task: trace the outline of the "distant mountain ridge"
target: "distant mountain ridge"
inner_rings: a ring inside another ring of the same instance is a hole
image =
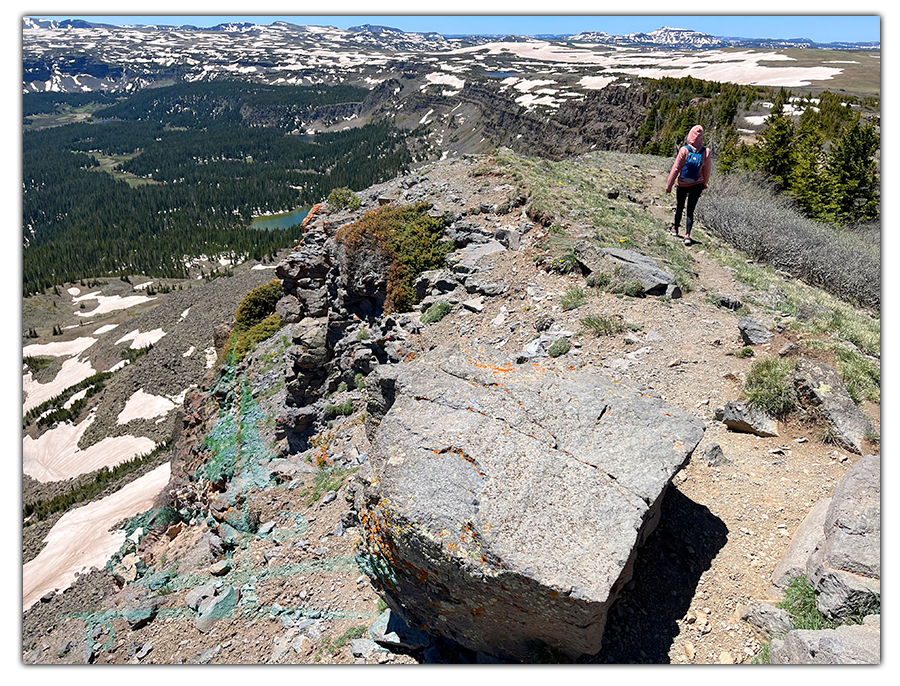
[[[568,41],[639,47],[657,47],[679,49],[708,49],[730,47],[765,48],[819,48],[841,50],[880,50],[880,41],[864,42],[847,41],[819,43],[804,37],[787,39],[716,36],[689,29],[662,27],[649,33],[639,32],[615,36],[602,31],[588,31],[575,34],[538,34],[520,37],[544,40]],[[210,27],[154,25],[135,25],[118,26],[75,19],[53,20],[24,17],[23,29],[32,30],[99,29],[141,29],[145,30],[244,33],[265,33],[273,30],[307,32],[311,27],[278,21],[271,24],[257,24],[245,22],[221,23]],[[412,39],[427,44],[449,40],[495,40],[509,37],[503,34],[442,34],[438,32],[408,32],[390,26],[365,24],[342,30],[329,26],[312,28],[351,34],[369,34],[373,36],[404,40]]]

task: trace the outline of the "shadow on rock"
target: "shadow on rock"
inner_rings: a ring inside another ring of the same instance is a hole
[[[727,541],[727,525],[705,507],[689,499],[671,486],[661,506],[661,522],[639,551],[634,566],[633,577],[610,612],[604,635],[604,646],[597,655],[581,657],[580,663],[630,664],[637,663],[649,664],[670,663],[669,651],[678,631],[677,621],[687,614],[701,576]]]

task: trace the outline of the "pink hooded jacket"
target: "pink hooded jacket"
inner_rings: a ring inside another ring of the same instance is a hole
[[[711,164],[710,153],[707,148],[704,152],[704,156],[699,179],[692,183],[682,181],[679,177],[687,157],[687,150],[683,145],[679,150],[667,180],[666,193],[670,193],[677,180],[677,185],[683,187],[695,186],[700,183],[706,189],[710,176]],[[687,137],[687,142],[695,151],[699,151],[703,146],[704,132],[702,126],[696,124],[690,131]]]

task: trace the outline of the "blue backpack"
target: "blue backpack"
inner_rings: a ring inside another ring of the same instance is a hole
[[[688,153],[680,175],[680,179],[692,183],[696,182],[700,177],[700,171],[702,167],[705,147],[700,149],[700,151],[695,151],[689,146],[684,146]]]

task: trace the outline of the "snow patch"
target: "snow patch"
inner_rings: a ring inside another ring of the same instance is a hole
[[[111,467],[152,451],[156,444],[152,439],[127,435],[106,438],[82,451],[77,444],[97,415],[93,412],[78,426],[64,421],[34,440],[30,435],[23,438],[23,472],[42,483],[64,480],[105,467]]]
[[[51,529],[45,539],[46,545],[34,559],[23,565],[22,572],[23,613],[49,591],[66,589],[74,582],[77,574],[94,567],[102,568],[125,541],[124,530],[109,532],[110,527],[123,520],[134,516],[152,507],[154,499],[168,485],[172,466],[167,462],[125,486],[112,495],[64,514]]]
[[[79,355],[95,343],[97,339],[89,337],[80,337],[71,341],[64,341],[52,342],[44,344],[34,344],[23,347],[23,357],[32,356],[40,356],[67,357]]]
[[[142,333],[137,329],[127,334],[115,342],[115,345],[131,340],[133,341],[129,347],[132,349],[140,349],[156,343],[166,334],[161,327],[151,331]]]
[[[156,299],[155,298],[143,295],[130,296],[124,297],[118,295],[110,296],[103,296],[97,291],[73,299],[72,303],[79,303],[90,299],[97,300],[98,306],[93,310],[89,312],[83,312],[76,310],[75,314],[82,317],[89,317],[142,304]]]

